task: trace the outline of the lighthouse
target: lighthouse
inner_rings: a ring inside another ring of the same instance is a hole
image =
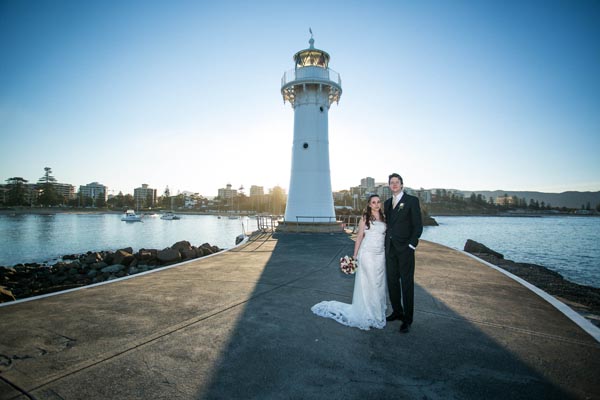
[[[328,114],[331,104],[339,102],[342,92],[340,75],[329,68],[330,55],[326,52],[315,48],[311,30],[311,37],[309,41],[309,48],[297,52],[293,57],[295,68],[284,73],[281,84],[281,91],[284,102],[289,102],[294,110],[294,123],[291,174],[287,204],[284,217],[286,224],[292,223],[310,225],[335,224],[335,212],[333,202],[330,172],[328,130]]]

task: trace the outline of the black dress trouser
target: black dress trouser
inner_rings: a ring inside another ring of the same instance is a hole
[[[414,308],[414,281],[415,259],[415,251],[407,245],[403,246],[399,249],[395,248],[391,242],[388,251],[388,257],[386,257],[386,274],[389,294],[393,312],[404,316],[404,322],[411,324],[413,320]]]

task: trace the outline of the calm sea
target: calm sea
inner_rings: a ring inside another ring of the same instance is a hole
[[[600,287],[600,217],[564,217],[557,216],[527,217],[445,217],[434,217],[440,226],[425,228],[421,238],[462,250],[467,239],[475,240],[500,253],[510,260],[541,265],[560,273],[567,279],[573,282],[589,286]]]
[[[122,222],[120,214],[59,214],[52,215],[0,215],[0,265],[11,266],[18,263],[51,261],[68,254],[84,253],[88,251],[115,250],[126,247],[131,247],[136,251],[142,248],[162,249],[182,240],[187,240],[193,245],[197,246],[207,242],[222,248],[232,248],[235,244],[235,238],[243,232],[256,231],[256,219],[245,217],[238,219],[219,218],[215,216],[203,215],[181,215],[181,220],[163,220],[156,216],[143,218],[143,222]]]
[[[0,215],[0,265],[10,266],[22,262],[37,262],[52,261],[66,254],[82,253],[87,251],[114,250],[125,247],[162,249],[182,240],[186,240],[197,246],[206,242],[224,249],[235,246],[235,238],[244,231],[248,232],[256,229],[256,222],[254,218],[231,219],[205,215],[183,215],[181,220],[170,221],[148,216],[140,223],[124,223],[119,214],[56,214],[52,215]],[[532,218],[524,217],[435,217],[440,226],[425,228],[422,238],[462,250],[467,239],[478,241],[514,261],[538,264],[554,270],[573,282],[600,288],[600,217],[563,217],[549,216]]]

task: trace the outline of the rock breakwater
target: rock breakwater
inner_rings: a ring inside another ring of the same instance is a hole
[[[172,264],[205,256],[223,251],[216,246],[205,243],[199,246],[193,246],[187,241],[180,241],[162,250],[152,249],[141,249],[136,252],[130,247],[125,248],[114,251],[88,252],[87,253],[66,255],[59,261],[52,265],[47,265],[34,263],[20,264],[10,267],[0,266],[0,302],[11,301],[79,287],[102,282],[136,274]]]

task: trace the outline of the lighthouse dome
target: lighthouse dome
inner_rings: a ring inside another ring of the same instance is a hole
[[[295,64],[296,69],[305,67],[310,66],[315,66],[327,69],[330,58],[328,53],[322,50],[314,48],[314,40],[312,37],[309,41],[310,46],[308,49],[302,50],[296,53],[293,57]]]

